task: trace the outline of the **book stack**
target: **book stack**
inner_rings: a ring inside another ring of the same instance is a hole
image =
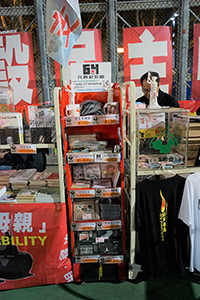
[[[26,186],[27,186],[29,180],[32,175],[36,173],[37,170],[35,169],[21,169],[17,171],[9,178],[10,185],[11,183],[12,190],[19,190]]]
[[[71,187],[69,188],[74,189],[89,188],[90,188],[91,184],[89,180],[75,180],[74,182],[73,180]]]
[[[1,170],[0,173],[0,185],[7,185],[8,187],[9,183],[9,180],[12,175],[17,171],[15,170]]]
[[[101,179],[93,180],[91,187],[94,188],[111,188],[112,186],[112,180],[109,178],[105,178]]]
[[[46,180],[49,175],[51,175],[51,172],[43,171],[45,172],[37,172],[30,177],[29,180],[29,186],[31,187],[36,186],[40,187],[45,186],[47,185],[47,181]]]
[[[50,174],[46,179],[47,183],[47,186],[52,187],[57,187],[61,186],[59,184],[59,173],[54,173],[54,172]]]
[[[38,189],[28,188],[30,187],[25,187],[19,191],[16,197],[17,198],[17,202],[20,203],[33,203],[35,202],[35,198],[38,192]]]
[[[53,203],[60,202],[60,188],[56,187],[50,187],[44,186],[40,188],[35,198],[35,202],[38,203]]]
[[[0,198],[0,204],[11,204],[17,202],[16,195],[17,194],[12,191],[6,191]]]

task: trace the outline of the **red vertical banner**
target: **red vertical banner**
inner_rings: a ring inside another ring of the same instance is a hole
[[[102,62],[102,47],[101,34],[101,30],[97,29],[83,29],[81,36],[79,38],[73,47],[69,56],[68,65],[66,68],[62,67],[63,76],[63,80],[66,84],[70,84],[70,69],[69,65],[72,63],[77,63],[98,62]],[[60,65],[59,63],[55,61],[55,65],[56,83],[57,86],[61,86],[61,76]]]
[[[66,208],[64,203],[48,203],[43,204],[35,203],[33,204],[15,204],[11,205],[5,204],[0,205],[0,290],[10,289],[49,284],[53,284],[71,282],[73,278],[71,262],[68,256],[68,237],[66,215]]]
[[[155,71],[159,73],[161,81],[161,89],[167,93],[171,93],[172,85],[172,40],[171,27],[165,26],[151,26],[149,27],[141,27],[125,28],[123,31],[124,57],[124,81],[134,80],[136,87],[136,98],[140,97],[142,93],[140,81],[140,77],[145,73],[149,71]]]
[[[25,105],[29,104],[38,103],[38,102],[35,73],[34,60],[32,41],[31,33],[24,32],[18,33],[10,33],[0,34],[0,86],[9,87],[13,88],[14,94],[14,105]]]
[[[199,100],[200,98],[200,24],[195,24],[194,27],[194,37],[193,56],[193,70],[192,89],[192,96],[191,94],[192,99]]]

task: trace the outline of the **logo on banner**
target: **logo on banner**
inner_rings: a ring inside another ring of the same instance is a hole
[[[46,17],[47,23],[46,25],[47,29],[47,51],[48,55],[65,67],[67,66],[68,58],[72,48],[75,43],[79,37],[82,31],[82,25],[78,1],[67,0],[69,1],[63,0],[58,1],[48,0],[47,3],[47,19]]]

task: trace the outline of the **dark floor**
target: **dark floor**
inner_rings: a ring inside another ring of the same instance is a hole
[[[19,289],[3,291],[0,291],[0,300],[10,300],[8,299],[17,300],[59,300],[63,299],[72,300],[150,300],[200,300],[200,276],[189,273],[185,276],[181,278],[179,274],[175,274],[151,281],[140,281],[139,278],[131,282],[130,281],[126,281],[119,283],[103,283],[103,282],[79,284],[73,283],[53,285],[41,286]]]

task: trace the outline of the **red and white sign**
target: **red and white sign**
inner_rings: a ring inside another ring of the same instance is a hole
[[[47,53],[48,55],[65,67],[67,66],[69,55],[73,46],[81,34],[82,30],[82,25],[79,4],[79,0],[61,0],[57,1],[53,0],[48,0],[46,3],[46,33]]]
[[[143,95],[141,90],[140,77],[145,73],[149,71],[155,71],[159,73],[161,80],[161,89],[166,92],[171,93],[172,85],[172,41],[171,28],[166,26],[152,26],[148,27],[142,27],[126,28],[123,30],[123,34],[124,40],[123,39],[124,49],[124,82],[132,80],[136,83],[136,99]]]
[[[43,204],[37,203],[31,204],[16,204],[10,205],[6,204],[2,204],[0,210],[0,290],[18,288],[41,285],[64,283],[73,281],[71,262],[68,256],[68,238],[65,203],[47,203]]]
[[[10,33],[0,34],[0,86],[8,87],[12,87],[14,96],[14,105],[25,105],[29,104],[38,103],[36,84],[34,62],[32,42],[32,38],[31,33],[23,32],[19,33]]]
[[[63,79],[63,83],[66,84],[70,84],[70,69],[69,65],[72,63],[77,63],[98,62],[102,62],[102,49],[101,34],[101,30],[97,29],[84,29],[81,35],[75,44],[71,51],[69,56],[68,65],[66,68],[62,67]],[[61,87],[61,76],[60,65],[59,63],[55,61],[56,84],[56,85]]]
[[[195,24],[194,27],[194,35],[193,60],[193,71],[192,88],[192,99],[199,100],[200,98],[200,24]]]

